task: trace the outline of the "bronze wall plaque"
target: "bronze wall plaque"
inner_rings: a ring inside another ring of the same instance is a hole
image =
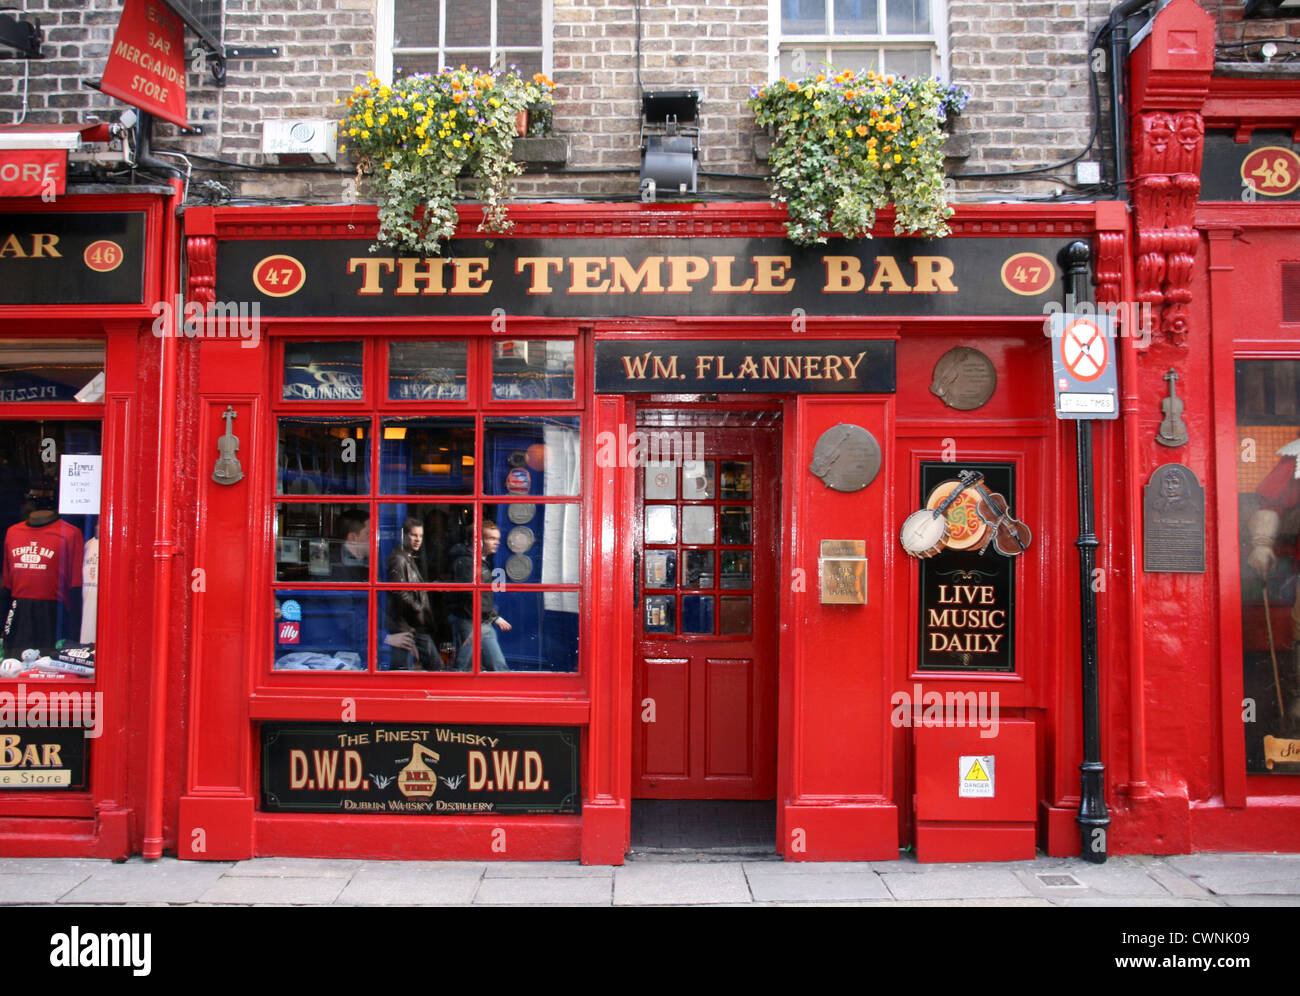
[[[1188,467],[1174,462],[1157,467],[1144,489],[1144,570],[1151,572],[1202,573],[1206,572],[1205,553],[1205,506],[1204,489]]]
[[[944,354],[937,362],[933,371],[930,390],[948,406],[963,411],[975,410],[987,403],[996,389],[997,378],[993,362],[980,350],[969,347],[956,347]]]
[[[827,487],[842,492],[854,492],[866,487],[878,474],[882,460],[881,447],[873,435],[862,427],[845,423],[839,423],[822,433],[816,444],[809,469],[812,474],[820,478]]]

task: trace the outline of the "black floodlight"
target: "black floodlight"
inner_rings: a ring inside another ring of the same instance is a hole
[[[19,53],[28,58],[42,58],[41,48],[43,39],[39,20],[26,21],[9,14],[0,14],[0,45],[16,49]]]
[[[697,189],[697,175],[699,148],[699,130],[695,123],[698,117],[699,93],[694,90],[674,90],[670,91],[643,92],[642,103],[640,188],[643,200],[653,201],[662,193],[695,193]]]
[[[1263,19],[1293,18],[1300,19],[1300,0],[1247,0],[1243,17]]]

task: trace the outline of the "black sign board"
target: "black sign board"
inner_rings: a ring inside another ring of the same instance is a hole
[[[1252,132],[1247,143],[1235,142],[1235,133],[1229,129],[1206,132],[1201,178],[1200,201],[1243,201],[1257,203],[1300,200],[1300,144],[1293,142],[1291,130],[1272,130],[1260,129]]]
[[[27,726],[0,727],[0,790],[21,791],[83,791],[87,789],[88,754],[86,730],[80,727],[42,727],[31,723],[37,707],[34,697],[48,695],[52,698],[63,693],[28,692],[17,710],[29,721]],[[46,709],[57,708],[52,703]]]
[[[632,340],[598,341],[595,345],[595,393],[763,393],[893,393],[896,385],[894,340],[791,340]]]
[[[422,258],[384,249],[371,253],[369,241],[328,239],[224,241],[218,247],[217,298],[223,301],[256,301],[268,317],[486,315],[501,307],[504,314],[552,317],[757,315],[788,316],[794,324],[809,316],[1042,315],[1045,302],[1059,297],[1055,258],[1061,239],[952,238],[936,241],[897,238],[837,240],[804,249],[778,238],[510,238],[453,241],[446,256]]]
[[[573,727],[471,726],[393,723],[266,723],[261,730],[263,807],[267,811],[433,815],[571,813],[580,812],[579,731]]]
[[[64,213],[20,213],[0,214],[0,305],[47,304],[135,304],[142,303],[145,247],[145,214],[138,212],[80,214]]]
[[[1178,463],[1168,463],[1156,468],[1144,490],[1144,570],[1149,572],[1202,573],[1206,572],[1205,553],[1205,507],[1204,490],[1191,469]]]
[[[989,526],[978,517],[973,502],[964,497],[953,504],[946,513],[950,524],[948,545],[933,557],[920,560],[919,671],[1014,671],[1015,591],[1016,558],[999,555],[991,545],[979,552]],[[935,490],[945,484],[957,485],[959,470],[982,471],[986,490],[1006,496],[1011,514],[1015,514],[1015,465],[1007,463],[962,464],[927,462],[921,466],[921,507],[936,505],[949,490],[934,495]]]

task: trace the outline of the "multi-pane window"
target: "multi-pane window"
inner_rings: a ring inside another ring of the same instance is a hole
[[[381,0],[379,37],[391,40],[391,46],[380,45],[378,74],[385,79],[463,65],[484,70],[499,70],[515,64],[525,78],[537,72],[550,72],[550,34],[551,0]]]
[[[644,587],[645,591],[643,629],[646,634],[676,634],[684,636],[743,635],[752,632],[753,570],[753,514],[752,461],[740,459],[705,459],[648,463],[644,469],[643,492]]]
[[[774,27],[778,38],[779,75],[794,78],[818,72],[832,73],[847,70],[869,70],[912,77],[942,73],[943,4],[938,0],[779,0],[780,20]]]
[[[388,341],[285,342],[276,460],[273,669],[292,670],[567,673],[578,669],[581,508],[581,402],[575,388],[575,342],[571,339],[520,340],[406,339]]]

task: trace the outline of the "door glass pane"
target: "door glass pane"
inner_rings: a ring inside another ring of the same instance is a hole
[[[369,492],[369,434],[369,419],[322,418],[282,418],[278,419],[277,488],[279,494],[315,494],[360,495]]]
[[[644,630],[648,633],[675,633],[675,598],[671,596],[654,595],[645,597],[644,602]]]
[[[724,500],[749,500],[752,496],[752,463],[745,461],[724,461],[721,466],[721,492],[720,497]]]
[[[750,633],[752,628],[752,609],[750,596],[739,596],[729,595],[720,597],[720,610],[719,625],[720,633],[727,635],[741,635]]]
[[[363,399],[362,343],[357,341],[299,342],[290,341],[285,343],[283,394],[283,400],[332,401],[359,401]]]
[[[467,342],[451,340],[431,340],[427,341],[395,341],[389,347],[388,396],[390,400],[465,400],[467,396]]]
[[[646,506],[644,511],[645,515],[644,541],[648,544],[668,544],[675,543],[677,538],[676,519],[676,508],[672,506]]]
[[[683,552],[685,565],[682,586],[686,589],[706,589],[714,587],[715,571],[715,553],[711,550],[689,550]]]
[[[699,545],[705,545],[714,543],[714,508],[710,505],[702,506],[684,506],[682,510],[682,542],[686,544]]]
[[[721,511],[721,543],[728,545],[748,545],[751,541],[751,513],[749,508],[724,507]]]
[[[468,494],[473,490],[475,455],[474,419],[465,417],[384,419],[382,425],[380,489],[382,494],[397,495]]]
[[[686,634],[712,634],[714,630],[713,623],[713,605],[714,599],[712,595],[682,595],[682,624],[681,633]]]
[[[676,551],[659,551],[651,550],[645,552],[645,588],[673,588],[676,583]]]
[[[684,500],[709,500],[715,498],[714,461],[688,460],[682,463],[682,496]]]
[[[751,588],[751,553],[747,551],[725,551],[721,554],[722,563],[721,588],[746,589]]]
[[[671,500],[676,498],[676,465],[669,463],[652,462],[646,465],[644,469],[644,497],[648,500]]]

